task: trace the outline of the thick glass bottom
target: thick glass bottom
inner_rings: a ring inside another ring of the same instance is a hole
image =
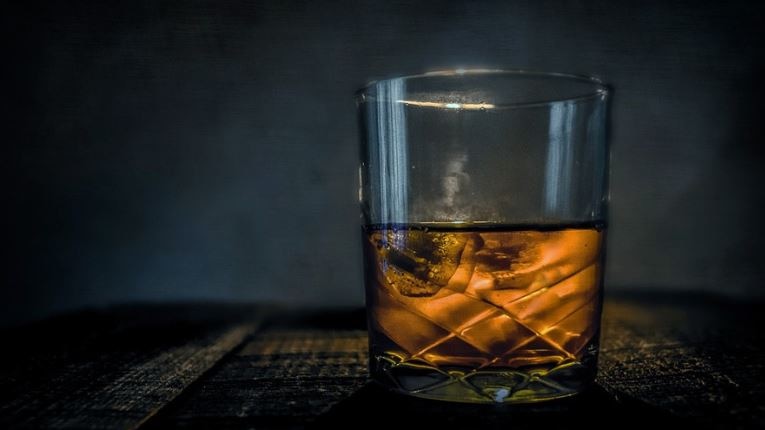
[[[518,369],[500,368],[470,369],[450,367],[435,367],[426,364],[402,361],[392,355],[382,354],[373,356],[371,366],[373,380],[398,393],[428,399],[467,403],[531,403],[556,399],[571,396],[583,391],[593,382],[595,374],[595,362],[585,364],[577,361],[561,364],[551,368],[536,368]]]

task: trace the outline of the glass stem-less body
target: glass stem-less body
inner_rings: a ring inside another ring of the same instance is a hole
[[[493,403],[535,402],[577,394],[593,382],[596,372],[600,322],[607,208],[607,171],[606,120],[608,89],[594,79],[568,75],[483,70],[443,72],[381,81],[369,85],[359,93],[362,134],[360,183],[371,378],[393,391],[425,398],[460,402]]]

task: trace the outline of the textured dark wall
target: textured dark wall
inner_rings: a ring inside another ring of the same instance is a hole
[[[763,120],[765,48],[762,26],[763,2],[561,1],[392,2],[388,1],[303,2],[287,1],[154,0],[119,2],[89,0],[60,2],[19,2],[5,10],[4,27],[11,32],[11,48],[5,54],[8,131],[3,160],[6,200],[3,219],[9,229],[1,321],[17,321],[77,307],[135,300],[213,299],[232,300],[270,299],[325,304],[362,303],[356,194],[357,130],[352,91],[371,78],[458,66],[506,67],[597,74],[617,88],[613,112],[612,203],[608,288],[695,289],[737,295],[762,295],[765,253],[762,247]]]

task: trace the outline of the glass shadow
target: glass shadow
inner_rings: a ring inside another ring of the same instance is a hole
[[[447,427],[482,428],[504,427],[515,430],[549,428],[556,426],[580,427],[608,425],[617,428],[636,428],[651,425],[673,426],[692,425],[698,427],[698,423],[676,416],[640,401],[624,396],[614,396],[596,384],[577,396],[532,404],[472,404],[452,403],[416,398],[391,392],[374,382],[370,382],[317,418],[315,426],[349,424],[349,419],[361,418],[364,423],[375,427],[388,426],[392,428],[425,425],[429,428]]]

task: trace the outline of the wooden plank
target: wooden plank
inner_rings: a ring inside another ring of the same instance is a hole
[[[765,380],[765,337],[760,329],[765,321],[759,310],[760,306],[719,302],[713,299],[687,297],[679,301],[665,296],[653,299],[611,300],[605,308],[598,383],[608,391],[618,396],[630,396],[680,416],[696,418],[708,425],[724,428],[746,428],[752,426],[765,426],[765,410],[762,406],[765,396],[761,381]]]
[[[607,415],[617,417],[631,427],[668,423],[706,427],[743,427],[761,422],[762,389],[757,386],[762,374],[762,345],[752,308],[738,305],[725,306],[713,301],[685,301],[673,302],[617,298],[608,300],[604,314],[603,341],[598,386],[572,400],[541,405],[497,408],[478,405],[456,405],[391,395],[366,383],[366,336],[363,330],[342,329],[342,319],[333,327],[318,330],[307,318],[297,327],[290,327],[287,318],[259,334],[160,414],[148,427],[159,428],[174,426],[189,428],[279,428],[318,424],[341,424],[353,414],[368,416],[378,425],[403,425],[395,418],[413,414],[431,425],[479,425],[494,426],[511,421],[516,429],[563,425]],[[348,319],[346,325],[358,327],[358,321]],[[705,414],[711,414],[713,419],[701,421]]]
[[[510,421],[516,429],[560,426],[614,413],[633,427],[664,423],[726,428],[742,428],[765,424],[763,381],[763,318],[759,304],[743,305],[687,296],[608,298],[605,307],[598,387],[569,401],[517,407],[455,405],[392,395],[367,383],[367,357],[363,310],[340,312],[278,311],[260,325],[256,316],[265,314],[254,307],[222,307],[213,305],[118,308],[103,312],[91,312],[1,333],[10,353],[0,355],[0,428],[27,427],[66,428],[246,428],[276,428],[342,424],[352,414],[363,414],[379,425],[397,426],[403,414],[419,414],[423,425],[499,426]]]
[[[322,428],[345,425],[355,417],[365,417],[377,426],[392,427],[423,425],[430,427],[497,427],[512,422],[515,429],[546,428],[584,421],[603,414],[604,409],[620,415],[634,424],[660,421],[674,423],[672,416],[638,402],[623,402],[597,387],[575,399],[538,406],[496,407],[489,405],[452,404],[413,398],[392,394],[367,381],[366,332],[358,330],[311,330],[291,328],[284,329],[274,328],[259,335],[213,372],[146,427],[151,429],[168,427],[233,429],[242,428],[297,428],[307,426]]]
[[[12,335],[17,358],[6,358],[0,380],[0,390],[3,394],[0,406],[0,426],[5,428],[22,427],[47,428],[137,428],[228,353],[242,343],[256,328],[259,316],[253,307],[239,308],[194,305],[182,306],[117,309],[100,313],[91,313],[16,331]],[[59,342],[56,337],[66,338],[69,342]],[[73,330],[92,329],[76,334]],[[49,354],[45,354],[46,345],[50,346]]]
[[[250,427],[261,428],[305,425],[318,415],[362,388],[367,383],[367,339],[365,330],[274,329],[261,333],[242,348],[235,356],[229,357],[221,367],[210,373],[188,397],[166,411],[160,419],[150,424],[149,428],[182,427]]]

